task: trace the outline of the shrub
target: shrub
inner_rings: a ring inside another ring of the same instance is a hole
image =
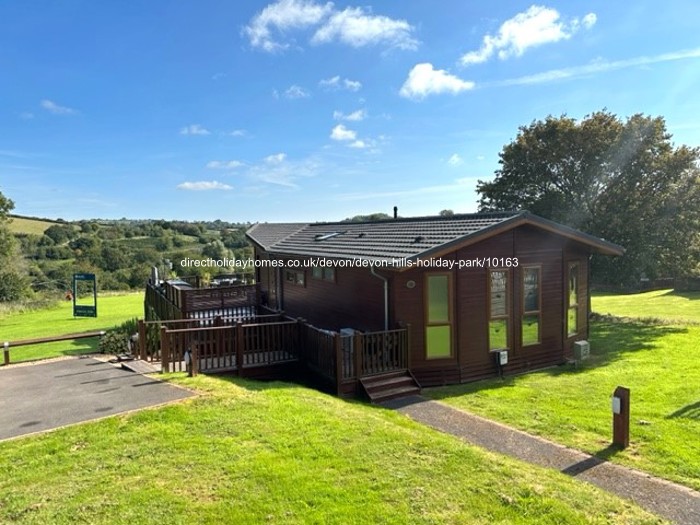
[[[138,333],[138,318],[133,318],[124,322],[120,325],[109,330],[100,339],[99,348],[102,353],[115,354],[121,354],[129,351],[129,339],[133,334]]]

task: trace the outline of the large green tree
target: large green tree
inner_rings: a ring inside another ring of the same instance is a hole
[[[7,225],[10,220],[9,213],[14,209],[14,205],[13,201],[6,197],[0,191],[0,302],[13,301],[19,299],[26,294],[28,287],[25,277],[18,271],[17,263],[21,258],[17,256],[17,244]]]
[[[595,258],[593,278],[606,283],[631,283],[644,275],[648,277],[687,275],[697,269],[700,240],[700,190],[699,149],[673,145],[663,118],[637,114],[624,121],[605,110],[590,115],[579,121],[566,116],[550,117],[520,128],[517,137],[503,148],[495,178],[489,181],[478,181],[481,210],[527,209],[538,215],[566,224],[623,245],[628,252],[621,258]]]

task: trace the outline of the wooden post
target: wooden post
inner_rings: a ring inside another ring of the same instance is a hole
[[[237,370],[239,377],[243,377],[244,348],[245,341],[243,329],[243,325],[240,321],[236,325],[236,364]]]
[[[6,366],[10,364],[10,357],[9,342],[5,341],[3,347],[3,355],[4,365]]]
[[[411,325],[410,323],[405,326],[406,332],[405,342],[406,348],[406,367],[410,372],[411,366]]]
[[[341,386],[343,378],[343,358],[342,343],[340,334],[336,332],[334,336],[334,343],[336,358],[336,383],[337,393],[340,397],[341,393]]]
[[[147,346],[147,335],[146,326],[144,320],[140,319],[138,322],[138,332],[139,340],[138,338],[139,352],[139,359],[143,360],[147,360],[147,354],[146,350]]]
[[[307,353],[306,350],[307,342],[305,336],[304,338],[305,333],[304,329],[307,321],[303,318],[299,317],[297,320],[297,325],[296,340],[294,343],[295,357],[301,361],[305,361]]]
[[[362,377],[363,373],[363,365],[364,335],[356,331],[352,337],[353,343],[353,348],[355,368],[355,376],[358,380]]]
[[[160,334],[160,342],[161,364],[161,372],[170,372],[170,365],[169,361],[170,357],[169,340],[167,328],[161,325]]]
[[[613,416],[613,444],[623,449],[629,446],[629,432],[630,410],[630,389],[619,386],[615,389],[612,400]]]
[[[190,376],[195,378],[198,374],[199,368],[199,357],[198,344],[194,342],[191,347],[191,353]]]
[[[217,366],[221,366],[221,357],[225,356],[224,339],[224,334],[223,330],[224,322],[221,316],[216,316],[214,320],[214,326],[217,327],[215,339],[216,350],[213,352],[210,351],[211,366]],[[217,361],[216,365],[213,362],[215,354]]]

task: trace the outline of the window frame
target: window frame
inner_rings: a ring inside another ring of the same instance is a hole
[[[580,261],[576,260],[577,261],[569,261],[567,267],[566,292],[566,313],[565,317],[566,327],[566,337],[569,338],[574,337],[579,333],[580,323],[580,313],[579,309],[580,305]],[[571,278],[573,269],[576,269],[575,278],[575,303],[571,304]],[[573,310],[575,314],[576,324],[575,330],[572,333],[569,321],[569,313]]]
[[[425,327],[424,334],[425,338],[424,351],[426,361],[433,361],[443,359],[450,359],[454,358],[454,331],[453,327],[454,321],[453,302],[454,298],[452,273],[448,272],[430,272],[425,273],[423,294],[424,296],[424,313]],[[430,286],[429,282],[431,277],[442,277],[447,277],[447,320],[435,321],[431,322],[430,317],[429,304]],[[438,327],[443,327],[446,326],[449,328],[449,355],[430,356],[428,348],[428,334],[429,328]]]
[[[304,270],[286,269],[285,272],[285,282],[291,285],[301,287],[306,287],[306,276]],[[298,281],[301,276],[301,282]]]
[[[489,352],[492,352],[504,350],[508,351],[513,347],[513,343],[511,334],[512,322],[512,276],[511,269],[507,268],[489,268],[487,274],[487,323],[486,327],[487,335],[487,347]],[[492,274],[496,272],[504,273],[506,278],[505,297],[504,301],[505,305],[505,314],[493,317],[492,312]],[[492,321],[499,321],[505,319],[506,341],[506,347],[492,348],[491,341],[491,325]]]
[[[318,281],[336,282],[336,272],[335,268],[328,266],[313,266],[311,273],[311,278]],[[316,275],[316,269],[320,270],[320,275]]]
[[[538,345],[542,343],[542,264],[531,264],[522,266],[521,279],[521,311],[520,334],[520,338],[521,348]],[[525,299],[526,301],[525,290],[525,273],[530,270],[537,270],[537,310],[526,310]],[[523,338],[524,322],[526,316],[537,316],[537,340],[534,342],[525,343]]]

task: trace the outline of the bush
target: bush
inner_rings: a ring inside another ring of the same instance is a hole
[[[27,296],[29,292],[28,282],[24,277],[13,271],[0,271],[0,302],[7,302],[16,301]]]
[[[99,348],[102,353],[112,354],[116,355],[129,352],[129,339],[133,334],[138,333],[138,318],[133,318],[126,321],[120,325],[109,330],[100,339]]]

